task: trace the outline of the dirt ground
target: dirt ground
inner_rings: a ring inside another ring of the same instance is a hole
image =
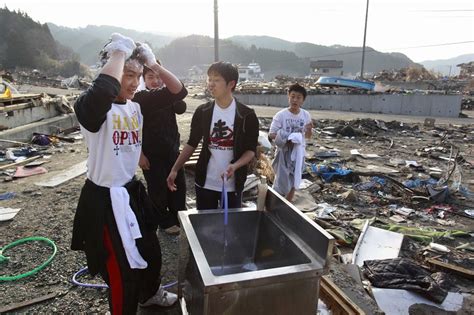
[[[0,201],[0,207],[22,208],[13,220],[0,223],[0,247],[18,239],[31,236],[44,236],[54,241],[58,249],[56,256],[46,268],[32,276],[17,281],[0,283],[0,308],[54,293],[57,297],[16,310],[27,313],[49,313],[53,312],[70,313],[104,313],[108,311],[107,290],[77,287],[70,282],[73,274],[86,265],[84,254],[69,250],[71,236],[72,222],[78,198],[85,176],[80,176],[54,188],[37,187],[35,183],[50,177],[87,158],[87,150],[82,140],[71,144],[60,142],[57,146],[46,147],[41,153],[50,156],[44,166],[49,173],[0,183],[0,193],[12,192],[16,195],[12,199]],[[392,176],[398,181],[425,176],[431,168],[438,167],[444,172],[450,169],[448,162],[439,157],[452,155],[451,147],[459,149],[459,164],[462,169],[462,182],[473,192],[474,140],[474,112],[465,112],[470,118],[445,119],[437,117],[435,128],[423,127],[424,117],[415,117],[319,111],[310,111],[316,127],[312,145],[308,146],[309,163],[317,164],[337,162],[355,170],[367,171],[367,164],[399,170]],[[454,249],[458,244],[473,243],[474,220],[462,214],[464,209],[474,209],[474,201],[458,193],[453,193],[448,203],[452,208],[441,217],[437,213],[427,214],[424,209],[434,205],[430,202],[416,201],[399,192],[385,191],[383,197],[360,191],[355,200],[344,200],[342,194],[352,189],[353,183],[339,182],[325,183],[308,173],[307,177],[320,187],[311,192],[315,203],[345,204],[347,207],[334,212],[338,219],[325,222],[338,227],[345,227],[350,219],[376,217],[387,223],[390,216],[387,205],[394,203],[414,208],[416,216],[407,220],[404,224],[417,227],[431,226],[446,230],[457,229],[470,232],[470,237],[436,240],[452,249],[450,253],[433,255],[472,270],[474,266],[474,257],[472,252]],[[20,246],[5,253],[11,260],[0,267],[0,274],[22,273],[45,260],[50,254],[50,249],[39,242]],[[158,231],[163,254],[163,284],[176,281],[178,238]],[[182,143],[187,140],[192,113],[203,100],[188,98],[188,112],[178,117]],[[268,128],[272,117],[280,108],[254,106],[261,121],[261,130]],[[414,241],[406,241],[403,254],[422,260],[424,246]],[[376,306],[367,294],[358,292],[353,298],[371,313],[376,313]],[[454,290],[472,294],[474,286],[460,277],[454,277],[455,283]],[[328,160],[316,160],[313,155],[328,149],[339,149],[340,157]],[[415,160],[424,168],[415,169],[390,163],[390,159]],[[170,314],[180,314],[178,307],[167,309],[140,309],[139,313]],[[357,236],[354,229],[347,229],[354,236],[354,242],[348,245],[338,241],[338,247],[342,253],[352,252]],[[365,154],[372,153],[377,154],[381,157],[375,160],[351,156],[350,149],[356,149]],[[351,136],[344,136],[333,130],[340,127],[350,126],[349,132],[356,132]],[[331,272],[335,282],[343,286],[345,277],[338,272]],[[375,124],[374,120],[384,121],[387,130],[382,129]],[[188,174],[188,188],[193,186],[192,174]],[[101,280],[84,277],[84,281],[97,282]],[[335,255],[334,262],[341,258]],[[193,197],[192,188],[188,196]],[[370,177],[360,177],[365,181]]]

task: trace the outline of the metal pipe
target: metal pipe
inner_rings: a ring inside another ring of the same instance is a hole
[[[364,36],[363,43],[362,58],[361,69],[360,78],[363,79],[364,77],[364,67],[365,55],[366,37],[367,28],[368,14],[369,4],[369,0],[367,0],[366,11],[365,21]]]
[[[215,62],[219,61],[219,43],[218,24],[218,0],[214,0],[214,60]]]

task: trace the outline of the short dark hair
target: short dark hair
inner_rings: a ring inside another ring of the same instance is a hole
[[[228,62],[223,62],[219,61],[221,62],[216,62],[212,64],[209,68],[206,75],[210,75],[212,73],[216,73],[223,77],[227,84],[232,81],[235,81],[235,84],[237,84],[239,77],[239,75],[237,67]],[[235,89],[235,85],[232,89],[233,92]]]
[[[289,95],[292,91],[297,92],[302,94],[304,99],[306,98],[307,94],[307,92],[305,88],[299,84],[297,83],[296,83],[292,85],[288,88],[288,93]]]
[[[143,78],[145,77],[146,73],[153,71],[154,70],[152,70],[145,65],[143,65],[143,72],[142,74]],[[160,60],[156,59],[156,61],[160,66],[161,64]]]

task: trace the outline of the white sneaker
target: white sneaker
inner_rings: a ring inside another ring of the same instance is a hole
[[[168,307],[173,305],[177,301],[178,297],[176,294],[166,291],[160,284],[160,286],[157,292],[150,298],[145,302],[143,303],[139,303],[140,306],[145,307],[151,306],[155,305],[163,307]]]

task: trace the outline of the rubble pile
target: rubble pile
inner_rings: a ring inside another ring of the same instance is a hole
[[[5,78],[19,86],[24,85],[32,85],[46,87],[50,87],[67,89],[70,88],[83,89],[87,89],[91,84],[90,79],[83,78],[79,78],[77,75],[67,78],[58,75],[53,77],[43,74],[37,70],[25,70],[14,73],[10,73]]]
[[[357,263],[366,229],[376,229],[377,233],[392,233],[400,238],[400,247],[391,257],[377,256],[379,249],[389,245],[372,244],[367,250],[375,255],[371,260],[362,261],[359,267],[366,275],[372,289],[391,288],[414,290],[436,303],[442,303],[452,292],[470,294],[474,293],[472,281],[474,266],[474,168],[474,125],[456,125],[438,126],[366,119],[358,119],[350,121],[330,120],[314,120],[314,137],[307,145],[305,180],[309,182],[298,192],[294,202],[306,215],[328,231],[336,240],[337,245],[333,254],[341,265]],[[411,274],[403,274],[408,269],[396,267],[400,278],[395,278],[395,272],[383,267],[383,276],[373,277],[373,266],[385,260],[390,266],[398,266],[402,256],[404,264],[423,267]],[[420,290],[416,291],[414,284],[407,283],[406,278],[414,277],[419,275]],[[262,129],[267,131],[272,119],[260,119]],[[382,297],[374,297],[381,308],[386,291],[381,291]],[[439,270],[441,277],[449,277],[450,282],[435,280]],[[424,294],[428,283],[431,283],[428,295]]]
[[[384,70],[376,74],[372,78],[372,80],[377,81],[393,81],[414,82],[430,80],[435,80],[438,78],[434,74],[427,70],[423,66],[422,68],[414,67],[410,67],[408,68],[404,68],[397,70]]]

